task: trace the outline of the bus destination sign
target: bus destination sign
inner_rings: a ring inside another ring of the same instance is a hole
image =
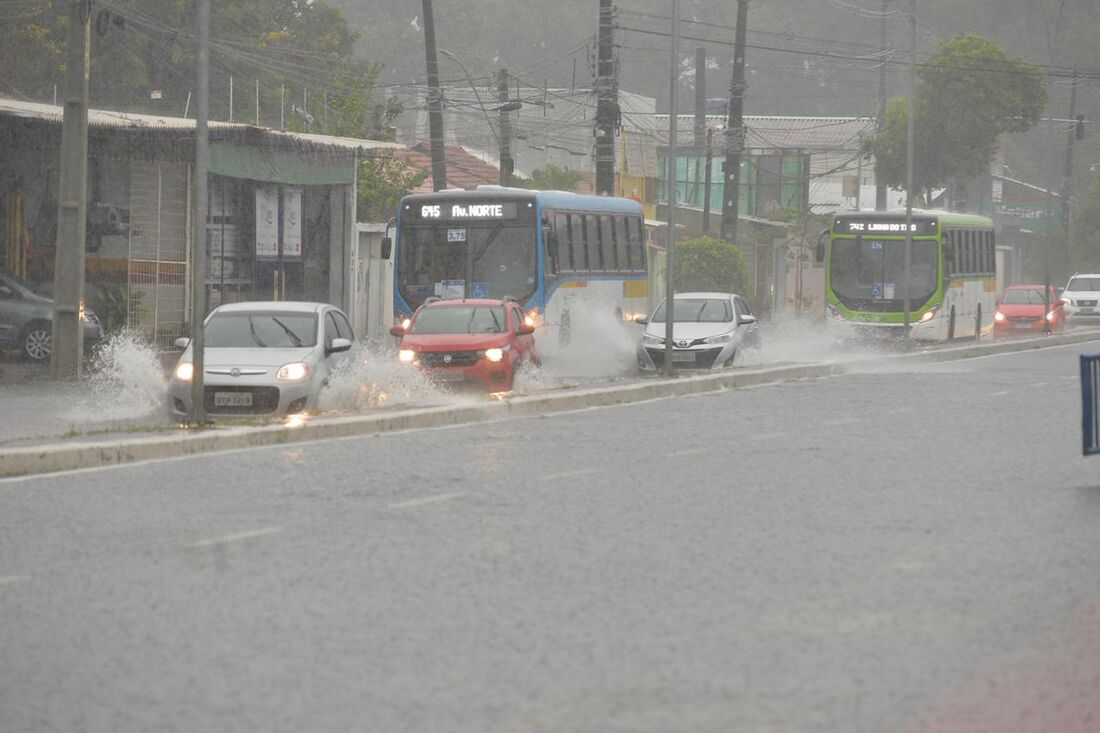
[[[834,235],[904,235],[906,231],[906,224],[904,219],[874,219],[839,217],[834,221]],[[913,218],[911,230],[914,235],[937,235],[937,223],[935,219],[921,219]]]
[[[457,202],[453,203],[423,204],[416,207],[422,220],[439,220],[443,219],[462,220],[497,220],[514,219],[517,214],[517,205],[513,202],[498,202],[478,203]]]

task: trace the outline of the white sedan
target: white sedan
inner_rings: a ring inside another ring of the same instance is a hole
[[[331,373],[353,346],[355,339],[347,315],[331,305],[307,302],[270,302],[260,301],[224,305],[212,310],[204,324],[204,405],[208,416],[247,416],[296,414],[316,408],[320,392],[328,383]],[[192,349],[188,339],[178,339],[177,346],[186,347],[173,372],[169,388],[169,408],[175,417],[188,417],[191,412],[191,394],[194,371]]]
[[[674,367],[685,369],[710,369],[731,366],[742,349],[759,347],[759,336],[756,321],[745,301],[739,295],[717,292],[687,292],[674,295],[672,360]],[[635,321],[645,325],[637,352],[638,367],[646,372],[663,368],[665,355],[666,315],[665,302],[662,301],[650,319],[636,317]]]

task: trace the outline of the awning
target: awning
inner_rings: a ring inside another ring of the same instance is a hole
[[[221,142],[211,142],[209,148],[209,172],[223,176],[275,183],[298,185],[332,185],[353,183],[356,177],[355,156],[353,152],[313,151],[307,149],[293,150],[282,150],[272,147],[264,148]]]

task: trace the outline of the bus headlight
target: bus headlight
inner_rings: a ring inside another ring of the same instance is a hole
[[[937,310],[935,306],[927,311],[921,316],[920,321],[922,323],[930,321],[935,315]]]

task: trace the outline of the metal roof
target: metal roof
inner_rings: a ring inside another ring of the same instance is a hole
[[[285,141],[291,144],[304,144],[350,151],[380,149],[402,149],[406,147],[398,143],[277,130],[248,124],[219,121],[209,121],[208,128],[211,133],[226,132],[244,132],[259,133],[269,138],[273,142]],[[164,131],[188,131],[196,129],[195,119],[129,113],[110,110],[89,109],[88,118],[89,128],[117,130]],[[63,108],[56,105],[0,98],[0,115],[41,121],[51,124],[61,125],[63,116]]]

